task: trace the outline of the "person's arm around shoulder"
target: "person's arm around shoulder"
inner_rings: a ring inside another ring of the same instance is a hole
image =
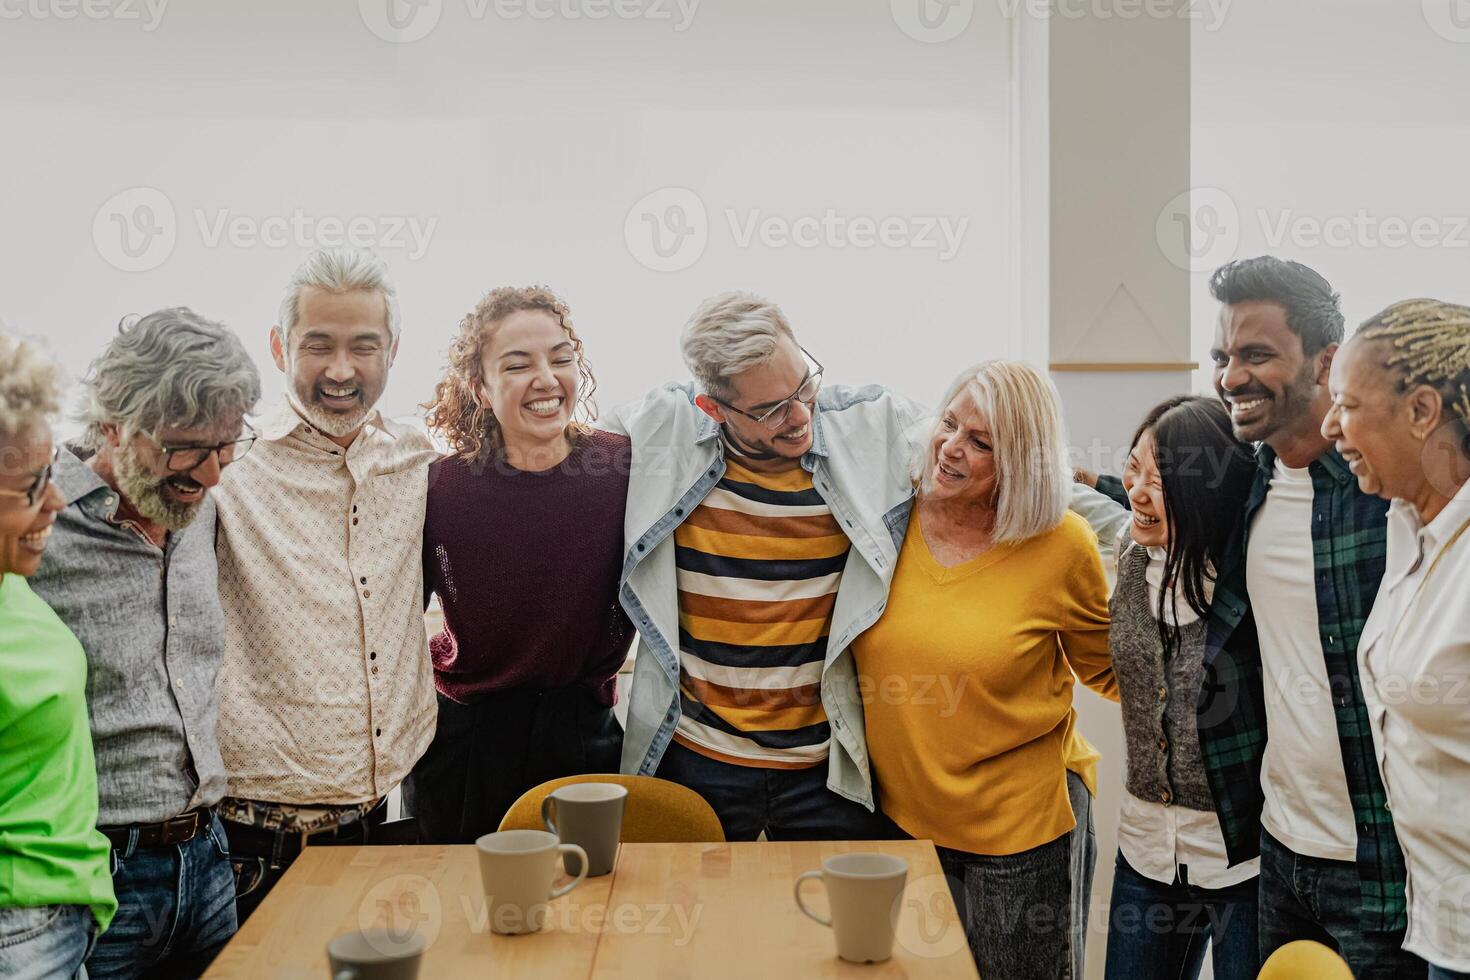
[[[1098,550],[1105,567],[1110,567],[1117,561],[1115,544],[1131,524],[1132,516],[1130,511],[1110,497],[1081,483],[1074,482],[1071,486],[1069,509],[1083,519],[1093,531],[1096,538]]]
[[[933,414],[928,407],[884,386],[882,390],[885,404],[891,416],[891,426],[903,438],[894,444],[894,448],[902,457],[900,461],[906,471],[927,441]]]
[[[1124,508],[1131,509],[1131,505],[1121,479],[1112,475],[1097,473],[1079,467],[1074,470],[1074,481],[1096,490],[1114,501]]]
[[[686,406],[688,410],[698,411],[693,404],[693,390],[691,385],[674,382],[668,382],[653,389],[643,396],[612,408],[595,422],[596,428],[631,438],[642,422],[646,423],[658,414],[681,410]]]
[[[1059,638],[1069,666],[1080,681],[1100,695],[1114,701],[1119,700],[1118,686],[1113,670],[1109,645],[1108,587],[1099,546],[1093,531],[1078,516],[1068,513],[1057,533],[1061,536],[1060,545],[1065,551],[1063,587],[1057,599],[1061,607]]]

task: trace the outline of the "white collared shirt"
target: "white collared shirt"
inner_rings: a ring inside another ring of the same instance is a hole
[[[283,403],[264,426],[253,450],[227,469],[215,495],[219,514],[218,552],[220,593],[226,616],[226,651],[217,686],[221,745],[231,797],[301,805],[358,803],[384,796],[403,779],[429,745],[436,723],[434,687],[424,625],[421,550],[429,464],[438,456],[425,434],[381,420],[376,412],[347,450],[338,446]]]
[[[1187,869],[1188,883],[1201,888],[1221,889],[1252,879],[1260,873],[1258,857],[1230,868],[1223,835],[1217,814],[1141,799],[1125,791],[1120,815],[1119,846],[1129,865],[1142,876],[1168,885],[1174,882],[1181,866]],[[1166,552],[1160,548],[1149,548],[1145,577],[1148,586],[1150,610],[1157,610],[1162,591]],[[1186,627],[1199,617],[1181,596],[1177,603],[1165,603],[1165,619]],[[1205,600],[1212,598],[1214,586],[1213,577],[1205,577]],[[1137,545],[1120,544],[1120,551]]]
[[[1470,530],[1447,549],[1450,539],[1470,517],[1470,486],[1468,482],[1428,525],[1422,525],[1414,508],[1404,500],[1393,500],[1389,512],[1385,576],[1359,645],[1360,667],[1379,766],[1407,867],[1408,930],[1403,948],[1437,966],[1454,971],[1470,971]]]

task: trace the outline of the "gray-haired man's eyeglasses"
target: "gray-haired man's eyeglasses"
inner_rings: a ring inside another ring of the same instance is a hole
[[[173,472],[189,472],[199,467],[213,454],[218,454],[218,462],[221,470],[232,462],[246,455],[257,439],[257,433],[248,430],[247,434],[235,440],[215,445],[192,445],[170,446],[158,445],[164,454],[166,468]]]
[[[776,430],[786,423],[793,403],[798,401],[807,404],[814,402],[820,390],[824,367],[804,348],[798,347],[815,368],[809,369],[798,389],[785,399],[758,415],[739,408],[712,395],[710,397],[720,405],[738,414],[751,419],[769,430]]]

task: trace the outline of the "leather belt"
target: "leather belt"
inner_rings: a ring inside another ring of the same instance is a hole
[[[207,830],[210,824],[213,811],[208,809],[196,809],[162,822],[129,826],[99,828],[116,849],[127,850],[133,830],[137,831],[136,847],[140,849],[168,846],[189,842]]]

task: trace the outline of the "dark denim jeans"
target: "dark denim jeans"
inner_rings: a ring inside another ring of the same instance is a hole
[[[237,920],[242,925],[261,904],[301,853],[303,843],[300,834],[281,831],[268,831],[224,820],[223,824],[228,837],[235,895]],[[372,827],[381,823],[386,814],[386,805],[381,805],[363,818],[332,831],[312,835],[311,846],[362,845],[377,843],[371,836]]]
[[[1470,973],[1454,971],[1436,966],[1430,965],[1428,971],[1428,980],[1470,980]]]
[[[1427,977],[1427,964],[1401,949],[1405,932],[1369,932],[1359,926],[1361,904],[1359,875],[1356,864],[1297,855],[1263,830],[1261,838],[1261,863],[1259,913],[1260,956],[1263,963],[1276,948],[1299,939],[1315,940],[1335,950],[1347,962],[1357,980],[1413,980]]]
[[[1072,948],[1072,837],[1070,833],[1041,846],[1012,855],[980,855],[943,848],[937,848],[979,975],[986,980],[1069,980],[1073,977]]]
[[[113,884],[120,907],[108,930],[100,936],[86,966],[90,980],[131,980],[135,978],[190,978],[200,976],[237,929],[234,878],[224,831],[218,819],[213,817],[208,831],[181,845],[144,849],[133,847],[112,850]]]
[[[1067,772],[1068,791],[1077,826],[1066,835],[1044,845],[1013,855],[979,855],[942,847],[936,849],[980,976],[988,980],[1080,980],[1084,975],[1086,936],[1096,857],[1096,845],[1091,796],[1080,776]]]
[[[835,794],[827,788],[827,764],[796,770],[749,767],[726,763],[703,756],[676,743],[669,744],[655,775],[691,788],[707,800],[718,815],[728,841],[753,841],[764,831],[768,840],[856,840],[889,839],[906,836],[886,817]]]
[[[1259,883],[1255,878],[1221,889],[1202,888],[1177,879],[1168,885],[1139,874],[1119,851],[1117,855],[1109,915],[1106,980],[1136,980],[1140,978],[1198,979],[1209,946],[1215,980],[1255,980],[1259,970],[1259,949],[1257,928]]]
[[[81,970],[94,938],[95,920],[90,907],[73,905],[52,905],[32,907],[0,907],[0,976],[8,980],[70,980],[84,975]]]

